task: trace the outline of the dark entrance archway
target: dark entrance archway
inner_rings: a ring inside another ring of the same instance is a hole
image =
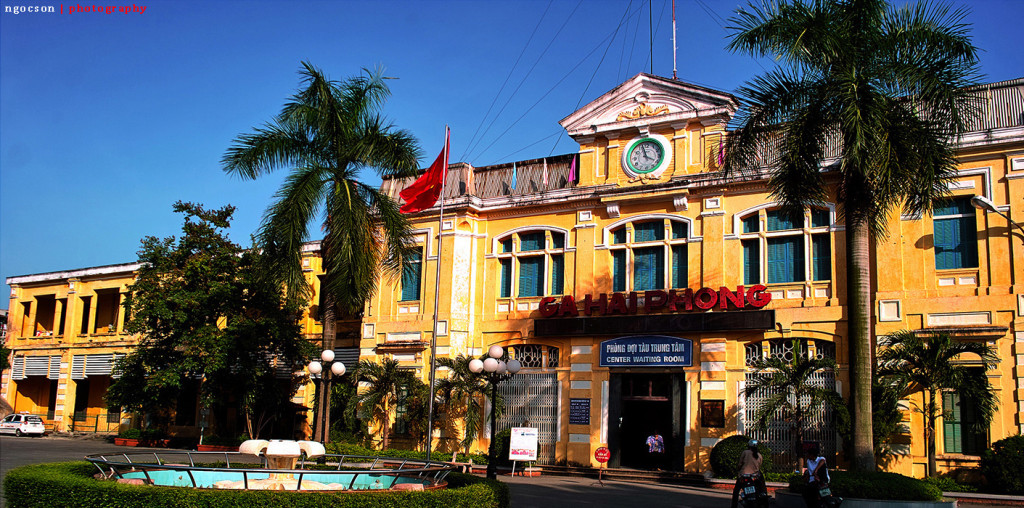
[[[682,470],[684,465],[685,387],[683,374],[654,369],[627,369],[622,372],[612,372],[609,384],[609,447],[611,452],[610,467],[623,467],[643,469],[659,469]],[[646,440],[655,430],[664,438],[666,453],[662,456],[649,454]]]

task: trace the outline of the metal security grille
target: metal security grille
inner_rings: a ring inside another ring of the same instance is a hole
[[[71,379],[76,380],[84,379],[90,376],[110,375],[115,378],[120,377],[120,373],[114,371],[113,367],[116,362],[125,356],[122,352],[112,354],[90,355],[74,355],[72,359],[71,372]]]
[[[538,428],[538,463],[554,463],[557,426],[557,379],[555,373],[520,373],[499,384],[499,391],[505,402],[505,411],[498,420],[498,431],[523,426]]]
[[[15,356],[13,360],[11,378],[13,380],[21,380],[25,379],[25,356]]]
[[[764,429],[755,430],[754,426],[756,411],[764,401],[771,397],[774,393],[763,390],[746,397],[741,396],[740,412],[743,416],[743,430],[745,434],[764,443],[772,450],[774,463],[780,471],[789,469],[796,461],[793,448],[795,433],[792,422],[778,414],[771,418]],[[816,442],[820,445],[822,454],[834,465],[837,451],[838,435],[834,423],[831,409],[823,408],[808,417],[805,422],[803,437],[804,441]],[[794,352],[791,340],[749,344],[746,348],[747,366],[767,350],[768,355],[785,360],[792,360]],[[800,354],[807,355],[817,358],[829,357],[834,358],[835,351],[834,344],[825,341],[809,340],[800,340],[798,343]],[[837,386],[834,371],[819,371],[812,375],[811,382],[817,386],[835,390]],[[753,372],[746,372],[744,386],[760,376],[770,375]]]

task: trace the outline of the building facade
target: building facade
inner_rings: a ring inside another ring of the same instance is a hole
[[[652,466],[644,441],[653,430],[664,436],[672,468],[705,471],[712,445],[735,432],[755,435],[783,454],[791,441],[786,422],[757,431],[750,426],[757,401],[742,396],[754,359],[802,354],[834,358],[839,367],[818,380],[849,396],[844,225],[831,200],[791,216],[780,212],[767,187],[768,169],[725,175],[720,171],[723,135],[739,104],[731,94],[641,73],[561,121],[580,148],[575,154],[482,167],[452,163],[446,181],[444,216],[438,219],[438,207],[411,216],[421,256],[412,259],[401,276],[383,281],[358,322],[342,324],[334,346],[348,358],[374,359],[389,356],[428,379],[431,335],[436,332],[437,356],[478,356],[496,343],[525,365],[522,371],[500,386],[508,407],[498,426],[537,426],[541,461],[593,464],[597,447],[610,447],[612,468]],[[987,443],[1024,431],[1024,238],[1004,217],[971,207],[970,198],[983,195],[1016,223],[1024,217],[1024,79],[979,87],[986,104],[974,130],[960,142],[960,172],[950,186],[953,199],[928,216],[893,215],[873,251],[873,332],[876,337],[898,330],[950,331],[962,340],[983,341],[997,347],[1001,361],[987,373],[1002,403],[987,433],[970,432],[970,403],[952,392],[944,396],[947,414],[938,431],[941,467],[970,466]],[[93,403],[93,390],[101,390],[105,360],[131,346],[131,339],[117,334],[122,317],[109,311],[132,278],[130,264],[71,272],[12,278],[11,329],[14,368],[3,376],[3,393],[16,409],[51,413],[65,421]],[[888,466],[893,471],[921,476],[926,462],[921,416],[907,400],[904,454]],[[816,414],[806,437],[841,457],[842,444],[827,413]],[[310,243],[302,260],[316,294],[320,270],[317,243]],[[394,198],[412,179],[383,181],[382,189]],[[322,332],[312,307],[303,324],[311,338]],[[302,388],[296,398],[309,404],[313,390]],[[439,446],[447,446],[459,436],[439,434]],[[826,172],[835,158],[822,161]]]

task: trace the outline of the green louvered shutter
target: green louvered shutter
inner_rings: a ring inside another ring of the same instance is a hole
[[[943,419],[944,453],[962,453],[962,435],[961,406],[959,394],[951,392],[945,392],[943,395],[943,406],[944,414]]]
[[[664,247],[658,247],[638,248],[634,250],[634,290],[638,291],[658,289],[664,289]]]
[[[759,245],[759,240],[754,239],[752,240],[742,240],[743,258],[743,263],[744,285],[760,284],[759,269],[760,262]]]
[[[672,288],[684,288],[688,287],[688,270],[687,245],[676,245],[672,246]]]
[[[664,224],[659,221],[657,222],[646,222],[634,224],[634,242],[638,242],[659,241],[664,239]]]
[[[564,255],[553,255],[551,258],[552,265],[551,272],[551,293],[556,295],[564,293]]]
[[[500,259],[500,298],[509,298],[511,294],[512,264],[512,259]]]
[[[545,236],[543,232],[536,233],[522,234],[520,236],[520,251],[530,251],[543,250],[544,246]]]
[[[518,297],[533,297],[542,295],[543,287],[543,264],[544,260],[543,256],[536,256],[532,257],[523,257],[519,258],[519,286]]]
[[[687,223],[680,221],[671,221],[672,233],[672,239],[683,239],[688,237],[688,230]]]
[[[831,252],[830,239],[827,234],[818,234],[812,236],[812,246],[813,280],[818,281],[830,280],[831,276]]]
[[[612,251],[613,262],[612,265],[613,292],[625,291],[626,287],[626,251],[621,249]]]
[[[418,300],[420,295],[422,251],[418,250],[407,258],[402,274],[402,285],[400,301],[413,301]]]
[[[803,280],[804,276],[802,237],[788,237],[784,238],[771,238],[767,240],[768,256],[768,283],[785,283]]]

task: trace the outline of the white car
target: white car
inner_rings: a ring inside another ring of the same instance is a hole
[[[0,433],[7,434],[13,434],[17,436],[30,435],[43,436],[46,432],[43,420],[40,416],[29,414],[22,413],[18,414],[11,414],[4,418],[0,423]]]

